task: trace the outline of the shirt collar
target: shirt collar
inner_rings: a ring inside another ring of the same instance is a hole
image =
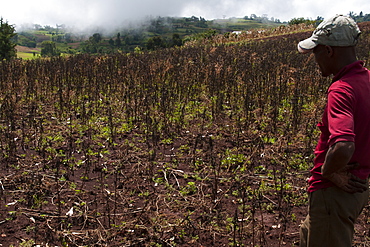
[[[352,73],[354,69],[355,70],[362,68],[363,68],[364,61],[357,61],[344,67],[333,77],[332,82],[334,82],[340,79],[345,75],[349,73]]]

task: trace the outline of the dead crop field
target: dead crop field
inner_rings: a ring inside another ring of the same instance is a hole
[[[300,55],[296,50],[297,43],[308,36],[311,31],[287,30],[280,28],[281,35],[259,32],[227,37],[221,36],[177,48],[148,53],[144,52],[98,56],[79,55],[63,58],[4,61],[0,65],[0,246],[192,246],[296,246],[299,238],[299,226],[307,211],[306,180],[313,162],[313,151],[319,134],[316,124],[320,120],[330,79],[322,78],[311,55]],[[355,246],[370,246],[370,206],[367,206],[356,225]],[[370,23],[363,23],[360,27],[363,32],[358,48],[359,59],[364,60],[369,68]]]

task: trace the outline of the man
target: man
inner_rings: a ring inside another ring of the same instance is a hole
[[[299,42],[297,50],[301,53],[313,52],[316,61],[323,76],[334,75],[332,82],[327,91],[327,104],[323,114],[322,121],[318,124],[321,134],[315,152],[314,167],[311,171],[311,176],[308,182],[309,203],[308,214],[300,229],[300,246],[321,247],[348,247],[352,246],[354,223],[363,209],[367,205],[369,196],[368,179],[370,172],[370,72],[363,66],[363,61],[357,61],[355,50],[360,31],[353,19],[341,15],[337,15],[322,22],[316,29],[310,38]]]

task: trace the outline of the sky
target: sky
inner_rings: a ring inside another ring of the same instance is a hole
[[[13,0],[0,0],[0,16],[10,24],[15,25],[17,30],[31,24],[39,24],[43,26],[47,25],[54,26],[64,24],[69,27],[81,29],[98,26],[115,28],[130,23],[132,24],[149,17],[155,17],[159,16],[166,17],[192,17],[190,16],[202,17],[208,20],[249,16],[253,14],[260,16],[266,15],[269,19],[273,17],[283,22],[302,17],[310,19],[315,19],[319,16],[326,18],[336,14],[347,14],[351,11],[358,14],[362,11],[365,14],[370,14],[370,4],[369,0],[336,0],[334,5],[333,1],[317,0]]]

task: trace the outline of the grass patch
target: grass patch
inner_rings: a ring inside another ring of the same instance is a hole
[[[18,58],[27,59],[34,59],[40,57],[40,55],[38,51],[34,51],[36,52],[17,52],[17,56]]]

